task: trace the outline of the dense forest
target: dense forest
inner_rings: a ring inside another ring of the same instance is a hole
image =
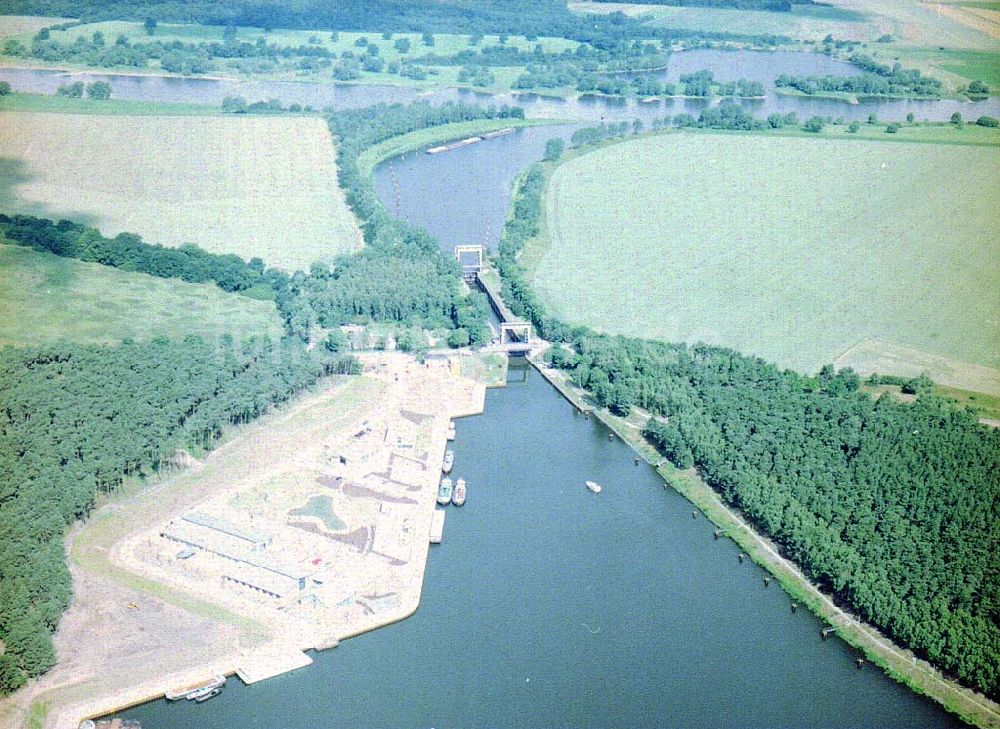
[[[515,313],[529,318],[546,338],[569,345],[552,347],[548,359],[588,391],[597,404],[623,416],[638,407],[650,414],[644,435],[679,468],[696,467],[703,478],[821,586],[862,617],[964,683],[996,699],[1000,694],[1000,457],[1000,432],[979,425],[976,417],[933,396],[925,378],[901,383],[918,396],[915,403],[902,403],[890,395],[872,397],[854,372],[827,367],[811,378],[723,348],[664,343],[601,335],[550,316],[516,259],[525,242],[537,233],[545,175],[539,165],[521,177],[496,260],[506,299]]]
[[[194,337],[179,341],[159,339],[143,343],[126,342],[114,347],[66,344],[43,348],[0,348],[0,637],[6,649],[0,657],[0,695],[14,690],[53,665],[55,658],[50,637],[70,599],[71,585],[63,548],[63,535],[70,522],[88,515],[99,495],[113,492],[126,478],[158,474],[171,464],[178,447],[198,451],[211,448],[227,426],[248,422],[307,387],[324,374],[358,371],[354,358],[326,354],[322,349],[308,354],[299,344],[258,339],[237,343],[228,338],[213,344]]]
[[[246,423],[330,373],[358,373],[358,362],[328,346],[307,351],[301,344],[320,328],[356,321],[391,321],[416,326],[452,328],[451,342],[459,344],[489,340],[483,295],[462,295],[456,264],[427,233],[390,218],[375,198],[370,179],[359,173],[357,156],[370,146],[399,133],[458,120],[521,116],[520,109],[417,105],[374,108],[331,116],[330,125],[339,140],[340,172],[351,206],[361,218],[367,244],[363,251],[292,275],[231,255],[212,254],[190,245],[175,249],[148,244],[130,233],[107,238],[94,228],[68,221],[0,215],[0,232],[8,242],[131,271],[194,282],[212,282],[227,291],[275,299],[291,336],[277,344],[266,339],[209,343],[193,337],[180,341],[127,342],[111,347],[64,344],[43,348],[0,348],[0,642],[0,695],[16,689],[54,664],[51,636],[72,592],[62,542],[67,525],[91,511],[98,495],[112,492],[127,478],[144,478],[169,468],[179,447],[199,451],[211,448],[227,426]]]
[[[257,298],[273,299],[278,291],[287,286],[288,275],[275,269],[267,269],[260,258],[253,258],[249,263],[234,254],[212,254],[192,244],[187,244],[174,248],[144,243],[139,235],[124,233],[107,239],[97,229],[67,220],[57,222],[25,215],[8,216],[0,212],[0,235],[8,241],[61,256],[151,275],[162,278],[178,278],[190,283],[214,283],[225,291],[242,293]]]
[[[294,276],[287,290],[278,297],[279,309],[285,314],[290,333],[303,337],[315,325],[324,327],[366,319],[400,322],[432,328],[445,325],[459,332],[455,341],[463,341],[466,334],[473,345],[487,342],[491,336],[486,321],[488,306],[482,293],[460,293],[457,261],[442,251],[440,243],[423,230],[391,217],[376,196],[371,178],[362,172],[357,162],[363,151],[391,137],[428,127],[469,120],[523,117],[523,110],[515,107],[485,107],[453,103],[436,106],[425,103],[382,105],[334,113],[329,118],[330,130],[338,139],[338,177],[347,202],[361,224],[366,245],[359,253],[338,258],[331,266],[315,264],[307,276]]]

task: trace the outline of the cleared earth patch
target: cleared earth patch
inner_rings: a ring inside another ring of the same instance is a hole
[[[985,147],[735,134],[673,133],[615,144],[570,160],[555,171],[546,195],[546,225],[551,240],[532,271],[537,289],[558,316],[614,333],[730,346],[803,371],[815,371],[861,341],[876,338],[931,354],[994,368],[1000,365],[1000,252],[995,213],[1000,204],[1000,149]]]
[[[307,270],[310,264],[349,250],[358,243],[358,231],[337,184],[334,148],[326,124],[316,117],[196,117],[112,116],[30,113],[0,113],[0,197],[6,212],[20,212],[47,217],[69,217],[98,227],[106,236],[125,231],[141,234],[147,242],[176,246],[188,241],[213,252],[262,257],[268,264],[292,270]]]

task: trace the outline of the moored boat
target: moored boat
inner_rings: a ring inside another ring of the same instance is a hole
[[[441,505],[447,505],[451,501],[453,493],[453,488],[451,479],[446,477],[441,480],[437,497],[437,503]]]
[[[197,703],[201,703],[206,701],[219,695],[222,691],[221,686],[206,693],[200,695],[193,700]]]
[[[211,679],[184,687],[165,691],[165,698],[169,701],[175,701],[183,699],[193,699],[198,695],[209,692],[217,688],[221,688],[226,683],[226,678],[220,675],[216,675]]]
[[[451,441],[455,440],[456,434],[456,427],[454,421],[450,421],[448,427],[447,440]]]
[[[451,472],[454,462],[454,452],[450,450],[447,450],[444,459],[442,467],[442,471],[447,474]]]
[[[585,482],[588,489],[594,493],[600,493],[602,489],[601,485],[596,482],[589,480]]]
[[[467,490],[466,481],[461,478],[457,479],[452,497],[452,503],[456,506],[463,506],[466,500]]]

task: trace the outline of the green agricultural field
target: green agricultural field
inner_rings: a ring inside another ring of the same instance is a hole
[[[395,33],[391,39],[383,39],[380,32],[339,32],[335,42],[329,31],[309,31],[277,29],[265,33],[261,28],[238,28],[235,36],[239,40],[254,44],[260,39],[280,47],[295,47],[308,45],[325,48],[338,54],[348,51],[361,55],[368,49],[354,45],[362,37],[379,48],[379,55],[388,62],[414,60],[431,53],[439,55],[453,55],[468,48],[470,35],[435,33],[433,46],[424,45],[421,33]],[[99,30],[110,43],[122,34],[134,42],[150,40],[141,22],[106,21],[86,24],[63,31],[53,32],[51,37],[61,43],[70,43],[80,36],[89,38]],[[159,24],[151,39],[166,42],[177,40],[185,43],[222,42],[225,28],[218,26]],[[546,51],[559,52],[566,48],[575,49],[579,42],[558,38],[542,38],[529,42],[525,37],[511,35],[506,42],[510,46],[529,51],[539,42]],[[499,35],[486,35],[476,47],[481,48],[499,45]],[[403,37],[410,41],[410,51],[404,55],[395,48],[395,42]]]
[[[0,39],[15,37],[29,39],[41,29],[52,25],[69,22],[69,18],[35,16],[0,15]]]
[[[557,316],[610,332],[730,346],[803,371],[813,371],[864,340],[877,340],[994,369],[1000,365],[1000,242],[994,212],[1000,207],[1000,148],[957,145],[694,132],[661,134],[607,146],[567,161],[555,170],[545,197],[547,241],[528,249],[535,286]]]
[[[646,17],[651,27],[733,33],[782,35],[801,40],[820,40],[830,33],[839,39],[870,40],[873,30],[866,24],[864,13],[825,6],[795,6],[792,12],[749,11],[719,8],[680,7],[661,5],[647,5],[632,3],[570,2],[570,10],[583,13],[606,13],[621,11],[633,17]]]
[[[86,263],[14,245],[0,243],[0,344],[28,345],[48,343],[63,339],[86,343],[110,343],[128,337],[138,340],[160,335],[176,338],[191,334],[213,338],[229,332],[236,338],[264,333],[278,339],[282,333],[280,318],[273,303],[227,293],[211,284],[191,284],[180,281],[121,271],[94,263]]]
[[[211,117],[50,114],[0,113],[0,210],[50,217],[69,217],[94,226],[111,235],[124,231],[139,233],[148,242],[174,246],[190,241],[212,252],[262,257],[267,263],[290,270],[307,269],[310,264],[352,249],[360,241],[356,225],[337,184],[333,141],[323,120],[315,117]]]
[[[937,49],[938,48],[998,51],[998,39],[992,23],[986,22],[962,2],[913,2],[897,0],[829,0],[829,4],[836,8],[865,14],[873,31],[880,34],[889,34],[896,41],[906,46]]]
[[[87,98],[76,98],[44,94],[14,92],[0,97],[0,112],[10,111],[97,115],[159,116],[216,116],[222,114],[220,106],[179,102],[160,102],[126,99],[95,100]]]

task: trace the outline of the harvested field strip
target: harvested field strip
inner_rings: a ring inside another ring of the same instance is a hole
[[[945,357],[933,355],[908,347],[876,339],[861,342],[847,350],[833,362],[837,368],[850,367],[860,374],[888,373],[915,377],[926,373],[934,382],[947,387],[965,391],[1000,396],[1000,369],[982,366]]]
[[[79,219],[113,235],[123,231],[139,233],[147,242],[173,246],[191,241],[212,252],[262,258],[269,264],[287,269],[308,269],[310,264],[352,249],[358,241],[357,227],[337,185],[332,139],[322,119],[310,117],[208,117],[96,116],[19,113],[0,116],[0,158],[8,161],[0,171],[0,198],[9,201],[9,211]]]

